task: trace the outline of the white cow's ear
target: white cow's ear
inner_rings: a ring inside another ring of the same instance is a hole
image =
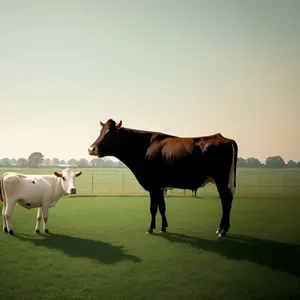
[[[57,172],[54,172],[54,176],[55,175],[58,177],[62,177],[62,174]]]
[[[82,173],[81,171],[77,172],[76,173],[76,177],[80,176]]]

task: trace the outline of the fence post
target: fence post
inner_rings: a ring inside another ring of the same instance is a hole
[[[94,195],[94,191],[93,186],[94,186],[93,173],[91,174],[92,176],[92,195]]]
[[[122,188],[121,194],[123,197],[124,193],[124,175],[122,172],[122,175],[121,180],[122,180],[121,184]]]

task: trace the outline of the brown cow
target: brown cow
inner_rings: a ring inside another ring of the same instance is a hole
[[[232,201],[236,186],[236,170],[238,150],[237,144],[234,140],[223,137],[220,133],[208,136],[183,138],[157,132],[145,131],[126,128],[122,127],[122,120],[117,125],[114,120],[110,119],[105,123],[100,122],[101,128],[99,137],[96,140],[88,149],[88,154],[100,157],[113,156],[122,161],[133,173],[140,184],[150,195],[150,201],[151,223],[147,233],[152,233],[156,226],[156,217],[157,209],[159,209],[162,219],[162,223],[161,232],[165,232],[168,225],[165,213],[166,209],[164,197],[164,188],[170,187],[182,189],[196,190],[211,181],[216,184],[222,203],[222,217],[217,232],[218,236],[225,236],[230,226],[230,214]]]

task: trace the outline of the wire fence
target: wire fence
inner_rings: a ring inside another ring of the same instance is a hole
[[[270,196],[274,197],[278,196],[282,197],[287,196],[300,196],[300,169],[273,169],[259,168],[255,169],[243,168],[237,168],[237,175],[236,190],[235,197],[259,197]],[[76,179],[77,196],[148,196],[148,192],[143,189],[131,171],[126,168],[83,168],[81,176]],[[54,169],[12,169],[0,168],[0,175],[8,171],[12,171],[27,174],[53,174]],[[209,183],[205,187],[197,189],[197,197],[219,197],[215,184]],[[192,195],[192,191],[188,190],[175,189],[167,191],[167,196],[187,196]]]
[[[300,170],[264,169],[246,169],[238,170],[237,175],[236,192],[235,196],[239,197],[262,196],[300,196]],[[127,169],[108,169],[96,172],[83,170],[83,174],[76,180],[76,186],[78,191],[78,195],[117,196],[146,196],[149,194],[140,185],[132,173]],[[197,197],[213,196],[219,197],[215,184],[209,183],[204,187],[197,190]],[[175,189],[167,191],[167,196],[185,196],[192,195],[192,191],[188,190]]]

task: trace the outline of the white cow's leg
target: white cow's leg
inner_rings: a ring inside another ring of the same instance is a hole
[[[10,203],[6,203],[5,213],[4,215],[6,220],[7,230],[11,235],[15,235],[14,234],[12,227],[11,221],[13,206],[14,208],[15,203],[11,204]]]
[[[6,205],[4,201],[3,202],[2,214],[3,222],[3,230],[4,232],[8,232],[7,227],[6,221],[5,214]]]
[[[49,208],[47,207],[42,207],[42,209],[44,224],[43,229],[45,233],[49,233],[49,231],[47,227],[48,216],[48,212]]]
[[[35,230],[36,233],[40,233],[40,224],[42,217],[42,209],[43,208],[39,207],[37,213],[37,219],[36,223]]]

